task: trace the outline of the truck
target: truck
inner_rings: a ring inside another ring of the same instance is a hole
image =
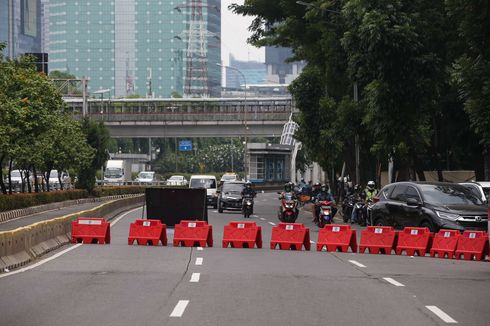
[[[127,182],[132,181],[131,166],[131,162],[126,160],[108,160],[106,166],[104,177],[104,183],[108,184],[123,185]]]

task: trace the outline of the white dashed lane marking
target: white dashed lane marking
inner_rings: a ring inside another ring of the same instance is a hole
[[[201,257],[197,257],[195,263],[195,265],[202,265],[203,263],[203,258]]]
[[[195,283],[199,282],[200,278],[200,273],[193,273],[191,277],[190,282]]]
[[[349,262],[357,266],[362,268],[366,268],[366,266],[354,260],[349,260]]]
[[[269,224],[275,226],[276,224],[272,222],[268,222]]]
[[[260,220],[265,221],[267,219],[263,218],[260,218]]]
[[[448,323],[459,323],[451,317],[439,308],[436,306],[426,306],[427,310],[428,309],[445,322]]]
[[[198,252],[199,251],[202,251],[203,249],[203,247],[197,247]]]
[[[398,287],[404,287],[405,285],[397,281],[392,278],[384,277],[386,278],[382,278],[386,281]]]
[[[189,302],[189,300],[180,300],[174,308],[171,314],[170,313],[170,317],[182,317],[183,314]]]

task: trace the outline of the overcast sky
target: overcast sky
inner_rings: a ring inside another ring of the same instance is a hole
[[[229,53],[231,52],[236,59],[247,61],[256,61],[265,62],[265,52],[264,48],[258,49],[246,43],[246,41],[250,34],[248,27],[252,21],[252,17],[245,17],[233,14],[228,8],[229,5],[233,3],[243,4],[244,0],[221,0],[222,19],[221,22],[222,55],[222,59],[225,65],[229,65]]]

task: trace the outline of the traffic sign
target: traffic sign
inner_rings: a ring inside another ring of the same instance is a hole
[[[190,140],[183,140],[179,141],[179,151],[192,151],[192,141]]]

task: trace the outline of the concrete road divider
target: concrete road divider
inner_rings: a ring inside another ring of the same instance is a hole
[[[84,244],[98,243],[101,244],[110,244],[110,225],[105,219],[101,218],[95,218],[79,217],[77,220],[72,222],[72,234],[71,243],[78,243],[82,242]]]
[[[257,248],[262,248],[262,237],[261,226],[257,226],[256,222],[241,222],[233,221],[224,226],[224,231],[222,243],[222,248],[227,248],[229,245],[233,248],[253,248],[257,245]]]
[[[436,254],[439,258],[450,258],[450,259],[454,258],[459,238],[460,238],[460,232],[456,230],[449,230],[443,229],[434,235],[431,249],[430,250],[430,256],[435,258]]]
[[[208,248],[213,246],[212,226],[207,223],[208,222],[195,220],[196,221],[186,220],[182,220],[179,224],[175,224],[174,237],[173,242],[173,246],[177,246],[181,245],[187,247],[197,246],[204,247],[208,244]]]
[[[92,209],[79,212],[36,223],[10,231],[0,232],[0,272],[17,268],[26,264],[46,253],[69,243],[71,238],[71,222],[82,216],[99,216],[110,220],[122,212],[140,206],[144,204],[144,196],[135,197],[114,200],[100,205]]]
[[[329,224],[319,231],[318,239],[317,244],[317,251],[321,251],[325,246],[327,251],[335,251],[348,252],[349,246],[352,252],[357,252],[357,248],[356,231],[351,229],[350,225],[333,224]]]
[[[460,259],[462,255],[464,260],[483,260],[489,253],[488,233],[481,231],[464,231],[464,233],[460,236],[455,253],[457,259]]]
[[[392,251],[396,249],[396,245],[397,235],[393,227],[383,226],[369,226],[361,232],[361,237],[359,247],[359,253],[364,253],[367,249],[370,254],[377,254],[381,253],[383,254],[390,255]]]
[[[422,228],[418,227],[405,227],[402,231],[398,232],[398,241],[396,249],[396,254],[401,255],[405,251],[408,256],[413,256],[416,254],[420,256],[425,256],[425,254],[429,252],[430,247],[432,238],[432,234],[427,227]]]
[[[310,250],[311,245],[310,240],[310,236],[309,229],[305,228],[304,224],[296,223],[280,223],[279,225],[272,228],[272,233],[270,245],[270,249],[276,249],[277,245],[282,250],[301,250],[304,245],[305,250]]]
[[[129,225],[130,227],[128,239],[128,245],[133,245],[134,241],[136,241],[138,245],[146,245],[150,244],[157,247],[160,241],[164,247],[167,245],[166,225],[162,224],[160,220],[154,220],[150,219],[148,220],[137,220]]]

